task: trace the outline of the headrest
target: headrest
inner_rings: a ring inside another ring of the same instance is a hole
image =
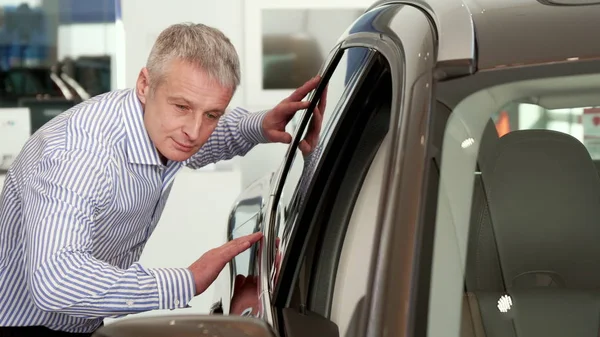
[[[493,119],[490,118],[484,129],[483,133],[481,137],[479,149],[478,164],[481,166],[482,163],[487,160],[487,156],[488,157],[496,151],[494,149],[499,139],[499,135],[494,122]]]
[[[557,286],[571,288],[595,288],[600,286],[600,179],[588,152],[582,143],[569,135],[547,130],[525,130],[512,132],[499,139],[494,149],[481,164],[482,176],[485,188],[501,266],[507,287],[531,286],[534,282],[547,282]]]

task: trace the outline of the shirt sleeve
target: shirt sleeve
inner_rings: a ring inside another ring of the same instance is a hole
[[[183,164],[189,167],[195,169],[223,160],[227,160],[237,156],[243,156],[259,143],[269,143],[263,132],[262,122],[267,111],[251,113],[244,109],[238,107],[226,113],[219,121],[218,125],[211,136],[201,149]]]
[[[126,269],[118,268],[95,257],[95,253],[107,248],[101,243],[112,238],[102,238],[102,228],[95,227],[95,218],[102,214],[99,210],[109,205],[112,200],[111,181],[108,166],[109,159],[106,154],[88,150],[61,150],[46,156],[31,176],[23,181],[23,205],[24,245],[26,256],[27,280],[35,305],[44,311],[57,312],[78,317],[90,318],[111,317],[157,309],[172,309],[186,306],[195,294],[194,280],[190,271],[184,268],[162,269],[148,269],[136,262]]]

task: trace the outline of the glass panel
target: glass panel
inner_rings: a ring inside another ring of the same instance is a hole
[[[594,160],[600,159],[600,107],[593,106],[589,107],[579,107],[552,109],[547,109],[541,106],[534,104],[519,103],[512,105],[515,109],[513,114],[505,120],[510,130],[544,129],[557,131],[569,134],[582,142],[586,147]],[[498,125],[502,115],[506,113],[506,109],[494,114],[494,119]]]
[[[464,100],[449,118],[444,139],[438,200],[429,310],[429,336],[560,336],[564,335],[595,336],[598,332],[598,319],[600,279],[600,225],[600,189],[599,166],[600,112],[598,98],[588,94],[592,88],[599,88],[598,75],[592,78],[588,75],[559,78],[511,84],[487,90],[493,91],[487,96],[477,93]],[[541,96],[544,106],[513,101],[493,110],[482,112],[480,106],[495,106],[487,97],[495,97],[494,90],[510,92],[513,86]],[[552,92],[546,92],[548,81],[554,81]],[[584,89],[572,85],[583,83],[590,86]]]
[[[300,204],[303,200],[307,188],[312,178],[312,174],[320,159],[322,151],[326,146],[343,110],[346,106],[348,96],[356,86],[356,81],[368,58],[368,48],[352,48],[345,51],[333,73],[328,83],[327,96],[327,105],[324,115],[323,126],[317,148],[306,158],[297,148],[292,165],[284,183],[280,202],[284,216],[276,234],[281,239],[289,234],[296,217]],[[281,251],[285,250],[285,238],[282,241]]]

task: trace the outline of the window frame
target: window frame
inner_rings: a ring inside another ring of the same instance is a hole
[[[327,128],[322,130],[322,135],[334,130],[347,110],[358,88],[364,79],[366,72],[374,54],[372,50],[365,48],[368,52],[352,79],[348,83],[339,101],[345,104],[339,105],[333,113],[340,116],[336,120],[332,119],[330,124]],[[290,146],[286,155],[284,170],[288,171],[281,175],[282,179],[277,182],[276,190],[280,194],[286,182],[286,178],[294,158],[298,151],[298,144],[303,138],[305,129],[312,118],[312,111],[316,105],[318,96],[313,94],[311,98],[311,106],[304,115],[294,137],[294,141]],[[348,48],[343,49],[341,48],[336,50],[333,56],[326,72],[330,76],[324,77],[322,83],[327,83],[333,73],[337,68],[338,63]],[[299,181],[292,195],[292,205],[297,202],[300,184],[305,184],[310,187],[305,191],[308,196],[316,178],[315,174],[310,174],[310,181]],[[293,223],[289,230],[287,230],[291,242],[295,242],[294,238],[297,234],[297,223]],[[278,280],[272,296],[277,297],[279,287],[282,287],[282,281]],[[303,206],[290,210],[297,213],[301,213]],[[284,258],[280,269],[284,269],[288,259]],[[319,164],[313,168],[312,173],[319,170]],[[329,136],[326,147],[334,138]],[[289,257],[288,253],[285,257]],[[329,102],[330,104],[335,102]]]
[[[327,158],[330,163],[325,170],[329,176],[325,179],[329,188],[321,198],[319,208],[328,210],[305,216],[319,229],[314,232],[315,241],[311,248],[314,259],[306,262],[312,267],[309,273],[307,309],[325,317],[330,317],[337,271],[345,236],[353,211],[355,203],[361,190],[362,185],[382,141],[390,132],[393,107],[392,102],[394,88],[390,84],[388,93],[389,101],[380,100],[381,88],[382,83],[389,84],[393,82],[388,60],[380,53],[376,53],[377,64],[372,64],[365,75],[363,85],[356,92],[356,104],[349,106],[346,112],[350,115],[343,121],[338,131],[345,140],[337,144],[334,152],[338,155],[334,158]],[[367,128],[372,117],[381,114],[387,115],[387,131],[383,134],[376,134],[375,138],[363,139],[366,134],[375,130]],[[381,107],[390,106],[386,111],[381,111]],[[319,182],[315,182],[315,186],[320,186]],[[366,152],[364,146],[369,146]],[[374,88],[380,89],[375,93]]]
[[[302,259],[311,254],[314,244],[321,239],[321,230],[337,218],[323,218],[325,209],[328,209],[328,197],[337,195],[343,188],[336,177],[339,171],[342,175],[354,174],[351,195],[347,198],[335,198],[335,202],[354,204],[373,157],[367,160],[366,171],[363,164],[356,172],[341,165],[344,160],[354,158],[359,144],[358,139],[351,145],[347,137],[352,130],[361,127],[356,124],[358,120],[373,116],[373,114],[357,114],[356,110],[364,106],[364,93],[373,89],[365,81],[373,77],[380,77],[390,72],[389,63],[385,57],[371,48],[352,46],[344,49],[364,48],[370,52],[363,61],[364,65],[361,72],[353,86],[347,89],[341,100],[345,104],[339,105],[333,113],[337,115],[324,133],[331,133],[323,149],[323,153],[313,171],[308,172],[310,180],[298,185],[295,193],[306,186],[306,198],[297,210],[299,215],[292,224],[290,239],[291,247],[288,251],[281,266],[281,274],[274,291],[273,302],[278,320],[284,320],[286,310],[299,308],[291,308],[291,303],[298,285]],[[318,304],[312,305],[310,292],[306,294],[301,306],[321,317],[328,319],[333,291],[327,286],[328,295],[324,306]],[[306,275],[308,289],[311,288],[312,271]],[[392,110],[392,100],[394,88],[390,85],[390,110]],[[346,217],[341,227],[347,227],[350,218]],[[343,245],[339,244],[331,248],[341,251]],[[279,326],[281,333],[285,335],[284,326]],[[361,135],[366,131],[363,124]],[[321,270],[328,267],[323,263]],[[387,125],[391,127],[391,111],[390,120]],[[389,82],[393,82],[389,74]],[[352,104],[359,101],[360,105]],[[326,277],[321,280],[330,280]],[[328,321],[329,325],[335,324]],[[373,113],[378,109],[372,109]]]
[[[261,316],[273,326],[277,326],[274,311],[274,299],[277,291],[277,287],[281,282],[281,273],[277,284],[273,284],[273,277],[272,273],[274,270],[276,229],[281,225],[276,222],[281,219],[281,211],[279,207],[283,189],[290,170],[298,151],[298,147],[312,118],[312,113],[316,107],[323,92],[346,50],[337,45],[333,50],[327,60],[321,73],[322,78],[317,88],[309,95],[310,105],[303,113],[290,145],[289,146],[280,169],[276,172],[270,194],[266,204],[263,228],[265,237],[259,253],[260,257],[257,263],[259,278],[259,296]],[[364,58],[362,63],[357,69],[356,73],[348,83],[339,101],[346,101],[346,105],[338,106],[337,109],[343,109],[338,113],[343,113],[357,83],[359,83],[374,52],[366,48],[367,53]],[[282,271],[287,260],[284,258],[281,264]],[[297,198],[295,190],[291,200]],[[292,230],[290,236],[294,236],[296,231]],[[291,241],[295,242],[292,237]]]
[[[427,310],[430,273],[428,266],[421,263],[422,259],[427,257],[432,247],[422,241],[426,229],[422,222],[431,221],[431,214],[424,213],[425,205],[431,201],[426,199],[426,191],[437,188],[429,177],[436,168],[434,157],[436,153],[431,137],[433,110],[434,74],[438,47],[437,32],[431,16],[417,5],[390,6],[387,24],[395,23],[394,28],[386,26],[386,33],[376,48],[389,59],[400,60],[400,55],[404,56],[403,63],[395,64],[393,71],[404,71],[402,82],[395,97],[391,126],[391,146],[384,178],[388,183],[383,186],[381,203],[379,207],[373,251],[367,294],[355,309],[358,320],[349,336],[377,336],[381,335],[400,336],[421,336],[427,327]]]

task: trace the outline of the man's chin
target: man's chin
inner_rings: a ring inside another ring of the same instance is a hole
[[[168,153],[163,153],[163,156],[169,160],[172,161],[178,162],[182,162],[187,160],[196,152],[192,151],[188,152],[176,150],[177,149],[172,149],[168,151],[165,151]]]

